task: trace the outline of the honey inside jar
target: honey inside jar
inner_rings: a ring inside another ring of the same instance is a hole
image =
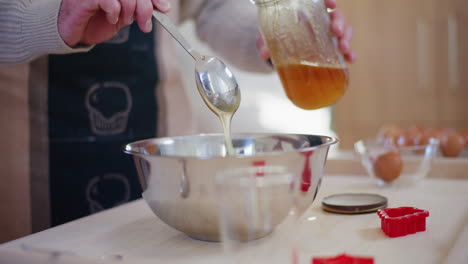
[[[289,99],[297,106],[303,109],[310,110],[317,109],[335,104],[341,96],[345,93],[348,82],[348,70],[345,68],[329,66],[314,66],[303,64],[285,64],[277,66],[277,71],[281,80],[286,93]]]

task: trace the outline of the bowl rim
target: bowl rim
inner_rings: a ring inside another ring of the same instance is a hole
[[[366,152],[368,148],[366,147],[370,142],[371,144],[375,143],[387,146],[394,148],[394,150],[399,152],[406,151],[415,151],[425,149],[429,147],[431,147],[438,148],[440,144],[440,140],[436,138],[430,137],[428,143],[423,145],[403,146],[399,146],[387,141],[382,142],[381,143],[379,138],[377,137],[370,137],[366,138],[363,138],[358,140],[353,144],[354,150],[354,152],[360,155],[365,155],[359,149],[360,144],[364,145]]]
[[[327,139],[327,141],[319,145],[293,150],[277,152],[261,152],[254,155],[244,155],[240,154],[221,156],[210,156],[202,157],[198,156],[176,155],[166,155],[168,156],[150,154],[146,154],[132,150],[133,146],[151,141],[173,140],[178,138],[195,137],[208,137],[219,136],[224,137],[224,133],[205,133],[168,137],[157,137],[140,140],[125,144],[122,151],[126,154],[143,157],[153,157],[173,159],[184,159],[207,160],[231,158],[241,159],[246,158],[272,156],[278,156],[287,153],[303,153],[331,146],[339,142],[339,139],[335,137],[322,135],[293,133],[248,133],[244,132],[242,133],[233,133],[231,138],[236,138],[236,136],[249,136],[247,135],[256,136],[313,136]]]

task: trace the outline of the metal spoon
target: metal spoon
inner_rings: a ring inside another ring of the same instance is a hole
[[[158,22],[169,32],[190,55],[195,61],[195,74],[198,90],[207,106],[218,116],[228,113],[233,114],[238,108],[240,104],[240,92],[237,81],[230,70],[222,61],[215,57],[202,55],[192,48],[178,30],[167,15],[158,11],[154,10],[153,15]]]

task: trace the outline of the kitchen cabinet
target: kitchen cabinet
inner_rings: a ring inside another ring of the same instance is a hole
[[[334,126],[341,141],[341,148],[350,149],[355,141],[361,138],[375,136],[379,127],[384,124],[394,123],[406,127],[418,124],[430,127],[451,127],[459,129],[468,128],[468,108],[465,104],[468,100],[468,48],[468,2],[463,0],[416,0],[412,1],[396,0],[389,1],[379,0],[370,0],[348,1],[340,0],[338,5],[346,15],[348,21],[353,27],[354,32],[352,44],[358,54],[358,61],[350,67],[350,86],[345,96],[335,107],[333,113]]]

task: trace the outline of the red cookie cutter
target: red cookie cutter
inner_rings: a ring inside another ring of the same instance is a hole
[[[427,211],[412,207],[401,207],[399,208],[391,208],[381,209],[377,211],[377,213],[381,220],[381,228],[386,235],[390,237],[398,237],[419,232],[426,230],[426,219],[429,215],[429,212]]]
[[[312,264],[374,264],[374,259],[371,257],[363,257],[351,256],[344,254],[343,254],[333,257],[327,257],[313,258],[312,260]]]
[[[265,159],[260,161],[254,161],[252,164],[253,166],[258,168],[257,173],[256,171],[256,175],[257,177],[261,177],[265,176],[263,168],[265,167],[266,163]]]

